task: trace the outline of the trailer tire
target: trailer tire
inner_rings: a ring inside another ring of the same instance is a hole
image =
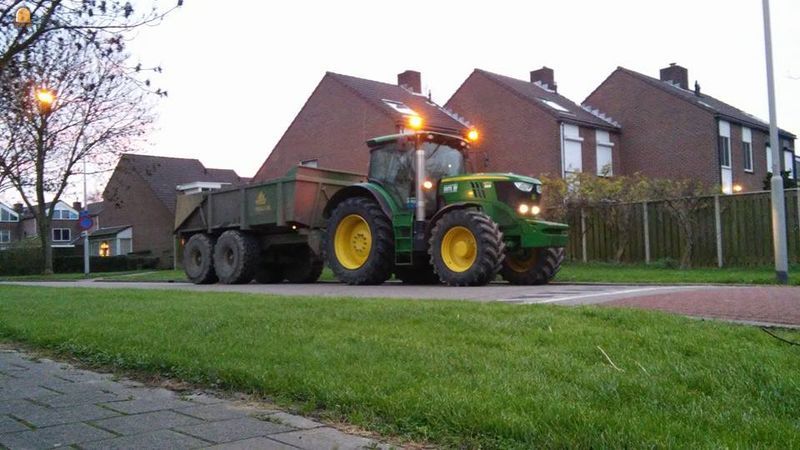
[[[213,262],[213,253],[216,240],[213,236],[207,234],[199,233],[191,236],[185,245],[183,253],[183,263],[184,271],[189,281],[195,284],[212,284],[218,281]]]
[[[375,285],[383,283],[391,277],[394,265],[394,238],[391,222],[374,199],[363,197],[351,197],[338,204],[328,220],[324,246],[326,260],[338,280],[350,285]]]
[[[220,281],[225,284],[240,284],[249,283],[254,277],[259,258],[259,248],[258,243],[253,237],[238,230],[230,230],[225,232],[218,238],[214,248],[214,266]]]
[[[549,247],[532,249],[521,254],[510,253],[506,255],[501,272],[502,278],[512,284],[519,285],[540,285],[549,283],[555,276],[560,269],[565,256],[564,248],[560,247]]]
[[[279,266],[274,264],[265,264],[261,263],[256,268],[254,274],[254,279],[256,283],[263,284],[274,284],[281,283],[284,279],[283,272]]]
[[[487,284],[494,280],[502,265],[505,246],[499,226],[488,216],[480,211],[469,209],[458,209],[445,214],[435,223],[429,243],[429,251],[431,264],[443,283],[453,286],[478,286]]]

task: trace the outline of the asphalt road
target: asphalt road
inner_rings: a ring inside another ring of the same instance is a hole
[[[714,286],[658,286],[634,285],[566,284],[553,284],[542,286],[514,286],[503,283],[496,283],[480,287],[413,286],[390,282],[377,286],[350,286],[333,282],[322,282],[311,284],[300,284],[196,285],[184,283],[133,282],[77,281],[79,282],[8,282],[4,284],[64,287],[159,289],[218,292],[240,292],[245,293],[321,297],[374,297],[420,299],[443,299],[488,302],[494,301],[515,304],[556,304],[571,305],[601,303],[610,301],[656,294],[678,294],[688,291],[700,291],[710,289],[737,289]]]

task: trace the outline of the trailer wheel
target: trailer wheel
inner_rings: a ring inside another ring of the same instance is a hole
[[[195,284],[212,284],[218,281],[213,262],[213,251],[216,241],[214,237],[210,235],[199,233],[191,236],[185,245],[183,253],[183,265],[185,274],[190,281]]]
[[[263,284],[274,284],[282,282],[284,278],[283,272],[280,266],[273,264],[264,264],[262,263],[257,266],[254,273],[254,279],[256,283]]]
[[[308,246],[303,246],[296,251],[293,259],[288,264],[284,266],[283,272],[288,282],[293,283],[314,283],[319,279],[324,267],[324,261],[315,256]]]
[[[536,285],[547,284],[553,279],[560,269],[565,256],[564,248],[559,247],[528,249],[521,252],[510,253],[506,255],[501,272],[502,278],[512,284],[521,285]]]
[[[241,284],[250,282],[254,276],[259,257],[259,245],[253,237],[237,230],[230,230],[223,233],[218,239],[214,248],[214,266],[220,281],[225,284]]]
[[[452,286],[473,286],[484,285],[492,281],[500,270],[504,255],[505,246],[498,225],[484,213],[475,210],[459,209],[445,214],[434,226],[430,240],[429,251],[432,265],[442,282]]]
[[[351,285],[369,285],[380,284],[390,278],[394,264],[394,242],[391,222],[373,199],[362,197],[352,197],[342,202],[335,208],[328,221],[324,247],[327,261],[338,280]]]

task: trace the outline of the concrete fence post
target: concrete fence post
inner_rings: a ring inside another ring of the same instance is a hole
[[[644,243],[645,263],[649,265],[651,261],[650,246],[649,219],[648,212],[648,202],[642,202],[643,214],[643,229]]]
[[[715,195],[714,198],[715,225],[716,235],[717,264],[721,268],[724,263],[723,258],[722,235],[721,212],[719,195]]]
[[[588,262],[587,248],[586,225],[586,216],[585,211],[582,207],[580,211],[581,217],[581,234],[582,256],[582,260],[584,263]]]

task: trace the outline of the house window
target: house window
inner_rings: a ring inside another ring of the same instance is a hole
[[[613,176],[613,171],[612,150],[613,144],[610,140],[610,136],[608,131],[600,130],[596,130],[596,138],[597,146],[596,150],[597,168],[597,175],[602,176]]]
[[[108,242],[104,241],[100,244],[99,249],[99,256],[102,257],[107,257],[111,256],[110,253],[110,246]]]
[[[12,242],[11,241],[11,234],[10,230],[0,230],[0,244],[4,244]]]
[[[0,206],[0,222],[19,222],[19,217],[16,213],[9,210]]]
[[[67,228],[57,228],[52,230],[52,238],[53,242],[67,242],[71,241],[71,230]]]
[[[720,166],[720,177],[722,192],[728,194],[733,194],[733,176],[731,164],[731,153],[730,138],[731,132],[730,127],[730,123],[720,120],[719,123],[718,150]]]
[[[570,174],[574,174],[582,171],[582,139],[579,134],[579,130],[578,126],[569,124],[562,124],[562,138],[564,178]]]
[[[314,168],[318,167],[318,159],[311,159],[307,160],[300,161],[300,165],[303,166],[310,167],[314,167]]]
[[[744,171],[752,173],[753,171],[753,163],[752,140],[752,134],[750,129],[742,127],[742,145],[744,157]]]
[[[78,214],[74,211],[70,209],[66,209],[62,207],[56,206],[56,207],[53,213],[53,220],[78,220]]]
[[[719,152],[720,164],[722,167],[729,168],[731,167],[731,160],[730,141],[729,137],[723,136],[719,136]]]

